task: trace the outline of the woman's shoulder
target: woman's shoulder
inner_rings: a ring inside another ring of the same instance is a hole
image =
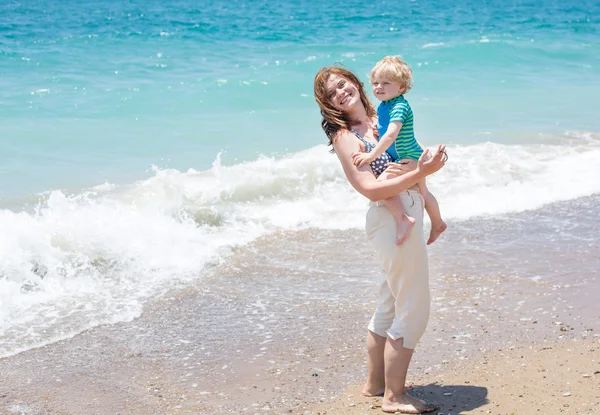
[[[344,129],[339,129],[335,134],[333,138],[334,145],[337,142],[352,142],[356,140],[356,136],[354,132],[352,130]]]
[[[357,138],[354,132],[346,129],[343,129],[337,132],[333,140],[333,149],[337,154],[349,152],[355,152],[360,147],[360,143]]]

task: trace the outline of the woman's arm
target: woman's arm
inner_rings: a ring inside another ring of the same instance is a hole
[[[352,154],[360,151],[359,143],[351,133],[346,131],[340,133],[334,143],[334,150],[342,165],[345,174],[352,186],[360,193],[372,201],[377,201],[386,199],[392,197],[416,184],[426,176],[435,172],[442,168],[444,164],[444,157],[445,146],[438,145],[431,158],[427,161],[424,160],[426,155],[429,155],[429,150],[425,150],[418,163],[416,169],[397,177],[382,181],[377,181],[368,164],[359,168],[354,165],[352,159]]]
[[[373,161],[389,148],[396,139],[402,127],[402,123],[398,122],[390,122],[387,131],[379,140],[376,146],[368,153],[358,153],[353,155],[353,162],[356,166],[360,167]]]

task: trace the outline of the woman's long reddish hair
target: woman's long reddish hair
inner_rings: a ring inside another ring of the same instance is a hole
[[[343,111],[336,109],[332,104],[327,87],[327,82],[331,75],[337,75],[345,78],[356,86],[359,92],[360,99],[365,108],[366,112],[369,117],[376,117],[376,111],[366,95],[363,83],[353,73],[346,69],[338,66],[333,65],[328,67],[323,68],[317,72],[314,81],[314,95],[322,116],[321,126],[329,140],[329,145],[333,146],[334,141],[338,133],[343,130],[352,130],[351,125],[357,122],[352,120],[349,115]]]

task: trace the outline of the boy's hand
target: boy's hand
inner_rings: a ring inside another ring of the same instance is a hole
[[[366,164],[368,164],[372,162],[375,158],[373,157],[372,153],[353,153],[352,158],[354,165],[360,168],[361,167]]]

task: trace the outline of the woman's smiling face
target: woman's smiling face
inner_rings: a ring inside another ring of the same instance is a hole
[[[332,74],[327,81],[328,96],[332,105],[337,109],[343,111],[349,111],[356,103],[360,102],[360,95],[358,89],[354,84],[344,77],[336,74]]]

